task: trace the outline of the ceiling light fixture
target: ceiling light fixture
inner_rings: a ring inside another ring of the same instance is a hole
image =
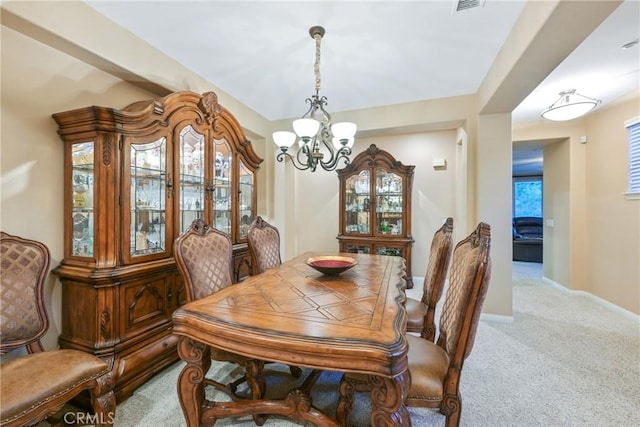
[[[559,92],[560,98],[549,107],[542,112],[541,116],[547,119],[555,121],[564,121],[571,120],[586,114],[602,102],[598,100],[578,94],[575,89],[570,89]]]
[[[344,166],[348,165],[357,125],[349,122],[331,124],[331,116],[324,108],[327,103],[326,97],[319,95],[321,81],[320,76],[320,48],[321,40],[325,33],[325,29],[319,25],[309,28],[309,33],[315,41],[316,50],[314,70],[315,76],[315,94],[305,100],[310,106],[306,113],[299,119],[292,122],[295,133],[288,131],[273,132],[273,141],[281,149],[276,158],[280,162],[284,161],[285,157],[290,159],[295,167],[300,170],[310,169],[313,173],[319,164],[324,170],[330,171],[336,169],[339,161],[344,159]],[[293,156],[288,152],[289,147],[295,142],[299,136],[297,155]]]

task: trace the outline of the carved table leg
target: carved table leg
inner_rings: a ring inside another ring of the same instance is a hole
[[[339,384],[339,397],[336,410],[336,418],[339,424],[343,426],[347,425],[348,416],[350,412],[353,407],[354,396],[355,392],[355,388],[353,382],[345,379],[344,374]]]
[[[245,365],[247,386],[248,385],[251,391],[251,398],[254,400],[260,400],[265,396],[266,390],[266,381],[263,372],[264,362],[257,360],[248,360]],[[253,418],[256,425],[263,426],[266,420],[266,415],[254,414]]]
[[[371,415],[371,425],[375,427],[400,426],[411,426],[411,420],[407,409],[404,403],[410,384],[410,373],[406,371],[394,378],[381,377],[377,376],[368,376],[372,386],[371,397],[372,410]]]
[[[204,402],[205,398],[204,382],[205,376],[211,366],[210,347],[187,337],[181,335],[178,345],[178,353],[182,360],[186,362],[185,366],[178,377],[178,395],[185,419],[187,427],[198,427],[201,423],[202,406]]]

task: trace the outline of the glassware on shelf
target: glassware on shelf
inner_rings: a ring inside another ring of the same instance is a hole
[[[85,212],[87,213],[76,213],[73,215],[72,238],[72,255],[77,256],[93,256],[93,213]]]
[[[148,242],[148,246],[151,250],[152,249],[160,248],[160,234],[156,226],[152,224],[151,226],[150,224],[149,230],[146,234],[147,239],[149,243]]]
[[[229,181],[232,179],[231,172],[231,165],[232,159],[231,154],[232,152],[229,145],[225,139],[218,140],[214,139],[214,150],[215,154],[213,168],[214,166],[214,177],[219,180],[224,181]]]

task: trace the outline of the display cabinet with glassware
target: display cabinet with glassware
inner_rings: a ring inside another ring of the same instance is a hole
[[[414,240],[411,234],[411,195],[414,166],[404,165],[387,152],[380,149],[372,144],[367,150],[357,155],[348,166],[338,171],[340,186],[339,206],[340,212],[339,250],[343,252],[401,256],[406,260],[407,287],[412,289],[411,251]]]
[[[177,338],[172,335],[171,314],[184,300],[184,288],[173,258],[173,241],[198,217],[229,235],[234,245],[234,277],[237,282],[251,272],[250,257],[246,242],[247,229],[256,214],[256,172],[262,160],[255,152],[234,116],[218,103],[215,93],[176,92],[158,100],[136,102],[121,110],[95,106],[54,114],[64,146],[64,258],[54,270],[62,284],[62,329],[58,344],[63,348],[75,348],[98,355],[110,363],[114,372],[116,397],[121,401],[155,373],[177,360],[176,348]]]

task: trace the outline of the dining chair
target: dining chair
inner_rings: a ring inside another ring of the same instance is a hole
[[[280,245],[280,237],[278,229],[264,220],[261,216],[257,216],[251,224],[247,234],[247,243],[252,261],[251,263],[252,269],[252,275],[256,275],[281,264]],[[296,378],[302,376],[302,369],[296,366],[290,366],[289,368],[292,375]]]
[[[421,300],[410,298],[406,299],[407,327],[407,332],[413,332],[420,333],[422,337],[434,342],[436,331],[435,314],[437,305],[442,295],[450,262],[453,246],[453,218],[449,217],[444,223],[434,234],[431,244],[428,263],[423,286],[423,292]]]
[[[188,229],[174,241],[174,257],[179,271],[184,282],[187,302],[198,300],[223,289],[233,284],[232,261],[232,244],[228,235],[212,227],[203,220],[199,218],[192,222]],[[225,393],[235,400],[244,398],[237,394],[237,387],[246,381],[246,374],[229,383],[223,383],[210,378],[205,379],[205,384],[213,387]],[[235,363],[244,367],[249,360],[240,355],[211,347],[211,360]],[[264,381],[259,374],[257,383],[249,385],[252,396],[260,397],[265,387]]]
[[[187,302],[203,298],[232,285],[232,244],[228,235],[212,227],[201,219],[196,219],[185,232],[174,241],[174,255],[178,269],[184,282]],[[218,361],[235,363],[247,369],[259,369],[256,382],[248,382],[251,395],[259,399],[265,391],[266,383],[262,374],[261,366],[264,362],[256,361],[234,353],[211,347],[211,359]],[[205,383],[229,395],[234,400],[246,398],[237,394],[237,387],[248,379],[244,375],[229,383],[225,384],[210,378],[205,379]],[[292,367],[292,375],[302,371],[297,367]],[[256,368],[256,362],[260,365]]]
[[[462,406],[459,384],[464,362],[472,351],[480,315],[490,280],[491,270],[490,247],[490,225],[480,222],[474,231],[466,238],[458,243],[454,249],[449,274],[449,286],[446,294],[440,319],[439,337],[436,343],[408,333],[408,366],[411,377],[411,385],[405,400],[406,406],[439,408],[440,412],[446,416],[445,426],[450,427],[459,426]],[[355,391],[372,390],[366,375],[346,373],[342,377],[339,388],[339,399],[336,412],[337,420],[344,426],[352,406]]]
[[[43,288],[50,264],[50,252],[43,243],[1,232],[0,236],[1,258],[0,303],[0,356],[18,349],[26,349],[26,353],[1,361],[0,374],[2,387],[0,403],[0,426],[20,426],[31,425],[47,419],[61,409],[64,405],[83,391],[88,390],[95,424],[101,426],[112,425],[116,409],[111,368],[105,361],[91,354],[75,349],[45,350],[41,340],[49,328],[49,320],[45,306]]]
[[[281,264],[280,245],[280,238],[278,229],[271,225],[260,216],[257,216],[250,227],[247,234],[247,242],[252,262],[252,275],[258,274]]]

